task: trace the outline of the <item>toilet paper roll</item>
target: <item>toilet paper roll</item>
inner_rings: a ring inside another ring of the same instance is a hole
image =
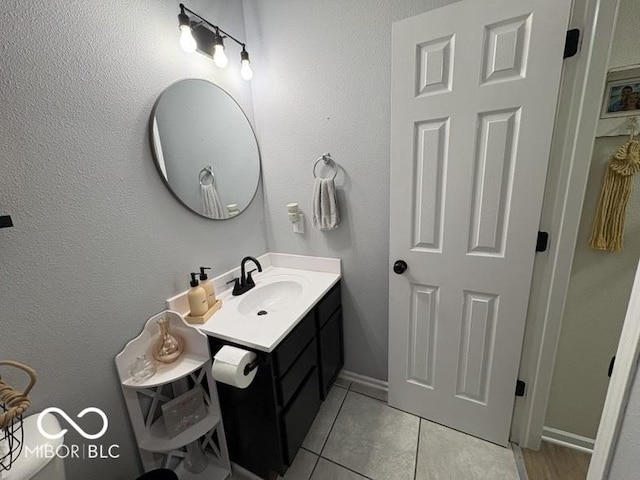
[[[214,357],[214,362],[212,368],[212,372],[213,378],[217,381],[243,389],[249,387],[255,376],[258,368],[253,369],[248,375],[244,374],[244,368],[256,358],[256,354],[252,352],[231,346],[225,345],[218,352]]]

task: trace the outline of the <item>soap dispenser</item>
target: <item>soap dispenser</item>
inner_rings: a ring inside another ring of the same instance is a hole
[[[214,284],[212,280],[208,278],[208,276],[204,270],[211,270],[211,267],[200,267],[200,285],[206,292],[208,308],[212,308],[217,301],[214,288]]]
[[[202,316],[206,314],[208,310],[207,295],[205,289],[200,286],[196,277],[199,273],[191,273],[192,278],[190,283],[191,287],[187,293],[187,297],[191,316]]]

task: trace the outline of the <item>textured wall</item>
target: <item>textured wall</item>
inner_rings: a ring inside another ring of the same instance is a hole
[[[638,23],[640,20],[640,3],[636,0],[620,0],[615,35],[613,41],[609,64],[611,68],[632,65],[636,65],[640,63],[640,50],[638,47],[639,34],[638,36]]]
[[[282,0],[277,1],[245,0],[245,17],[249,41],[258,46],[251,58],[255,73],[252,84],[255,102],[256,122],[263,157],[266,213],[270,247],[272,251],[339,257],[343,260],[343,292],[346,368],[355,372],[381,379],[387,379],[389,188],[391,23],[452,2],[448,0],[373,0],[365,2]],[[284,206],[289,202],[299,202],[303,211],[310,214],[313,179],[311,170],[315,159],[329,151],[342,168],[336,180],[343,223],[337,230],[325,232],[314,230],[307,215],[306,234],[293,234]]]
[[[596,139],[573,264],[551,390],[545,422],[546,426],[595,439],[608,386],[607,367],[617,348],[640,252],[640,244],[637,240],[640,234],[640,177],[634,177],[634,191],[628,206],[625,227],[625,245],[623,251],[614,253],[596,251],[587,247],[605,169],[610,157],[626,139],[625,137],[602,137]],[[640,23],[640,4],[635,0],[621,0],[610,60],[611,67],[640,63],[637,27]]]
[[[0,230],[1,313],[0,358],[18,359],[32,365],[40,376],[32,395],[34,413],[50,405],[59,406],[74,416],[88,405],[102,408],[112,420],[103,444],[119,443],[122,456],[119,460],[67,461],[69,480],[129,480],[138,474],[138,460],[115,371],[114,357],[129,339],[138,334],[145,319],[164,308],[164,299],[186,288],[187,272],[207,263],[219,273],[238,263],[244,254],[264,254],[266,247],[262,194],[258,195],[248,211],[236,219],[223,222],[208,221],[182,208],[167,190],[154,167],[148,143],[147,122],[156,97],[172,82],[187,77],[208,78],[232,93],[251,114],[251,87],[239,77],[239,53],[229,46],[231,65],[221,74],[208,58],[184,55],[178,44],[177,3],[151,0],[98,2],[67,0],[32,1],[6,0],[0,13],[1,72],[0,93],[0,214],[11,213],[16,227]],[[243,39],[244,33],[241,2],[193,0],[188,5]],[[71,430],[66,443],[81,442],[80,437]]]

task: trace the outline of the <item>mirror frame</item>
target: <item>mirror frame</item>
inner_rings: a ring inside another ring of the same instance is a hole
[[[172,83],[161,91],[156,99],[152,108],[148,124],[148,129],[149,143],[155,167],[161,179],[173,197],[184,207],[191,212],[199,216],[208,220],[220,221],[231,220],[239,216],[247,210],[253,202],[257,194],[259,188],[262,182],[262,159],[260,147],[254,127],[242,107],[231,94],[218,85],[206,79],[200,78],[183,78]],[[175,84],[182,82],[187,80],[197,80],[206,82],[217,88],[230,98],[240,110],[248,124],[256,144],[258,159],[258,178],[257,183],[252,195],[245,208],[241,210],[236,216],[219,219],[209,217],[200,212],[195,210],[184,202],[172,188],[162,171],[156,153],[153,130],[153,123],[158,105],[164,93]]]

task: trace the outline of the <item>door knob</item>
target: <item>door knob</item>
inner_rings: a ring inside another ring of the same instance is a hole
[[[394,263],[393,267],[393,271],[397,274],[402,274],[406,271],[408,267],[407,263],[403,260],[398,260]]]

